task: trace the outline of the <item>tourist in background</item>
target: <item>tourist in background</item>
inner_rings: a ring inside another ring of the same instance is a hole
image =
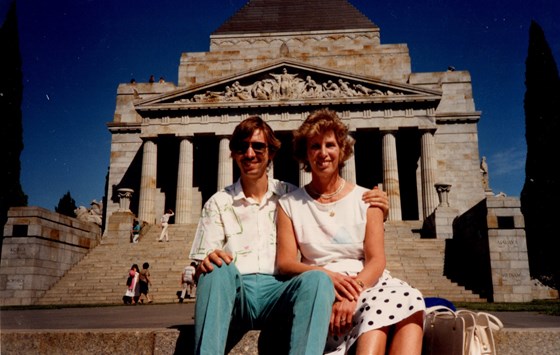
[[[140,294],[139,291],[139,268],[137,264],[133,264],[130,269],[128,275],[126,285],[127,283],[127,288],[124,296],[123,297],[123,302],[126,304],[135,304],[138,302]]]
[[[388,348],[391,354],[420,354],[423,332],[424,301],[421,293],[404,282],[392,277],[385,268],[386,262],[384,247],[384,212],[363,202],[361,195],[367,190],[343,179],[340,175],[340,170],[353,151],[353,141],[348,135],[348,129],[332,110],[320,110],[312,113],[294,134],[294,153],[296,158],[312,176],[311,182],[303,187],[280,198],[277,220],[278,225],[277,268],[281,274],[294,277],[318,270],[328,275],[334,285],[336,299],[332,307],[327,344],[325,354],[345,354],[352,349],[358,354],[385,354],[389,337],[393,339]]]
[[[270,178],[266,172],[280,146],[280,142],[275,136],[269,125],[256,115],[243,120],[235,129],[229,144],[231,155],[240,170],[240,179],[235,183],[216,193],[205,203],[190,254],[190,258],[199,262],[195,277],[198,277],[195,313],[195,354],[225,354],[249,329],[261,329],[259,343],[281,353],[300,354],[322,354],[326,339],[334,294],[332,282],[325,273],[313,271],[290,278],[274,276],[274,262],[276,251],[276,230],[275,217],[278,198],[284,194],[295,189],[293,185]],[[388,206],[386,195],[379,191],[374,191],[367,197],[368,201],[387,210]]]
[[[167,242],[169,241],[168,230],[169,221],[170,217],[174,216],[174,212],[170,209],[169,209],[162,215],[161,220],[161,224],[162,230],[159,238],[158,241],[161,242],[163,241],[163,238],[165,238]]]
[[[144,262],[143,265],[139,275],[139,292],[140,298],[143,294],[147,300],[148,303],[152,303],[152,299],[150,295],[149,294],[149,288],[152,284],[151,283],[150,273],[149,268],[150,266],[148,262]]]
[[[133,222],[133,226],[131,232],[132,237],[131,242],[133,243],[137,243],[140,235],[141,226],[138,220],[134,220]]]
[[[194,277],[197,265],[196,262],[192,262],[185,267],[181,274],[181,281],[180,281],[182,288],[179,298],[179,302],[182,303],[185,297],[188,298],[192,298],[194,295],[195,284]]]

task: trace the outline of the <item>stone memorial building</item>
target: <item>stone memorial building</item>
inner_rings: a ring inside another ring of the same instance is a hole
[[[414,73],[411,69],[411,57],[406,44],[382,44],[380,28],[346,0],[251,0],[211,34],[209,52],[184,52],[180,59],[177,84],[162,81],[122,83],[118,87],[114,119],[107,125],[112,136],[106,212],[109,225],[114,214],[124,209],[121,197],[127,198],[126,206],[141,220],[149,224],[157,223],[164,210],[170,208],[175,211],[174,224],[196,224],[203,203],[216,191],[234,182],[238,176],[228,148],[230,134],[239,122],[252,115],[260,115],[277,133],[284,145],[269,171],[272,176],[301,186],[311,179],[291,157],[291,134],[313,110],[326,107],[336,111],[349,127],[356,142],[354,155],[344,168],[343,177],[367,188],[380,184],[387,191],[390,203],[388,224],[419,220],[427,237],[450,238],[454,235],[453,222],[461,217],[465,220],[483,203],[482,213],[487,224],[486,237],[494,227],[498,238],[522,238],[521,242],[500,242],[498,246],[518,245],[524,255],[520,271],[502,273],[522,288],[520,292],[509,288],[502,293],[522,293],[520,300],[529,300],[530,288],[522,217],[515,199],[495,200],[487,181],[487,171],[481,171],[477,125],[482,116],[474,104],[470,72],[444,69],[437,72]],[[508,216],[487,212],[486,199],[491,199]],[[493,292],[502,284],[503,278],[497,274]],[[497,258],[490,243],[492,262]]]

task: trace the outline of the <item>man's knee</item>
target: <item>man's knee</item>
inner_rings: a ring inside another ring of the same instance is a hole
[[[325,273],[321,271],[317,270],[313,270],[302,273],[298,276],[299,280],[299,289],[304,292],[316,294],[316,297],[325,298],[328,300],[332,299],[334,302],[334,286],[329,276]]]
[[[213,264],[213,271],[200,275],[198,282],[198,288],[206,284],[221,283],[226,282],[229,280],[234,280],[240,274],[234,263],[226,264],[225,262],[220,266]]]

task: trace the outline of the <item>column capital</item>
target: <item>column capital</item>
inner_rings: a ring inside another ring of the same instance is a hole
[[[140,138],[143,142],[150,141],[154,141],[159,137],[156,135],[142,135],[144,136],[140,136]]]
[[[428,126],[418,126],[418,130],[422,133],[429,133],[434,134],[437,130],[437,128],[436,127]]]
[[[382,134],[386,134],[390,133],[392,134],[398,132],[399,129],[398,128],[390,127],[380,127],[379,130]]]

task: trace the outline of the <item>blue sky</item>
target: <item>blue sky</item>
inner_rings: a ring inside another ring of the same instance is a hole
[[[133,78],[144,83],[152,75],[177,83],[178,64],[182,52],[208,51],[209,35],[245,4],[246,0],[134,0],[18,0],[17,4],[24,83],[23,119],[24,137],[21,178],[24,191],[29,197],[29,205],[53,209],[68,190],[78,205],[88,206],[93,199],[100,200],[103,195],[110,154],[110,135],[105,124],[112,121],[118,84],[128,82]],[[495,0],[433,0],[429,1],[415,0],[349,0],[380,28],[382,44],[406,43],[410,51],[413,72],[445,71],[449,65],[471,72],[476,109],[483,112],[479,127],[479,154],[487,157],[491,186],[495,194],[502,191],[511,196],[519,196],[523,185],[526,148],[523,107],[525,64],[528,45],[528,30],[532,19],[536,20],[543,29],[557,62],[560,58],[560,2],[556,0],[511,1]],[[0,19],[4,19],[10,0],[0,0]]]

